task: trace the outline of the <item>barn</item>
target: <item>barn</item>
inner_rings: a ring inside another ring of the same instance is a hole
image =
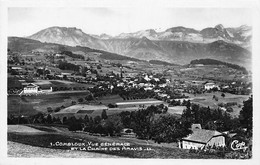
[[[198,129],[192,129],[193,133],[189,135],[189,136],[182,139],[182,148],[185,149],[196,149],[203,148],[207,146],[221,146],[221,147],[225,146],[225,138],[224,134],[214,130]]]

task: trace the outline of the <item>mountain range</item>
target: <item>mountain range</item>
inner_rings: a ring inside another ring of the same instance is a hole
[[[155,30],[151,29],[140,31],[133,33],[123,33],[119,35],[114,37],[115,38],[139,38],[146,37],[151,40],[161,40],[182,41],[196,42],[203,43],[208,43],[219,40],[223,40],[230,43],[234,43],[246,48],[250,45],[250,44],[252,29],[251,27],[244,25],[241,26],[236,28],[225,28],[220,24],[216,26],[203,29],[201,31],[190,28],[182,27],[183,26],[173,27],[168,29],[162,32],[156,32]]]
[[[100,35],[86,34],[80,29],[75,28],[57,27],[51,27],[40,31],[28,37],[28,38],[38,40],[44,42],[50,42],[62,44],[61,39],[63,39],[64,44],[72,46],[78,45],[85,46],[93,46],[92,43],[94,42],[98,42],[98,40],[121,39],[138,38],[140,39],[144,37],[148,38],[150,40],[176,41],[184,41],[200,43],[208,43],[213,42],[218,40],[222,40],[229,43],[233,43],[246,48],[250,48],[250,44],[252,33],[252,28],[246,25],[234,28],[225,28],[220,24],[214,27],[210,27],[202,29],[201,31],[190,28],[182,27],[184,26],[173,27],[161,32],[157,32],[153,29],[142,30],[132,33],[122,33],[116,36],[112,36],[104,33]],[[101,42],[97,45],[101,46],[102,44]]]
[[[60,44],[64,45],[89,47],[89,48],[102,50],[142,60],[156,60],[165,61],[178,64],[186,64],[195,59],[202,58],[211,58],[241,65],[246,67],[251,65],[251,54],[250,49],[251,35],[252,28],[245,25],[235,28],[224,28],[221,24],[214,27],[209,27],[201,30],[201,31],[180,26],[170,28],[162,32],[157,32],[153,29],[150,29],[133,33],[123,33],[117,36],[111,36],[106,34],[98,35],[86,34],[80,29],[73,27],[51,27],[40,31],[28,37],[27,38],[43,42]]]

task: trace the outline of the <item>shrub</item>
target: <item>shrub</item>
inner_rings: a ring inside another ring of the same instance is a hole
[[[84,101],[83,98],[79,98],[78,101],[80,103],[82,103]]]
[[[229,112],[233,112],[233,108],[231,107],[227,107],[227,110],[225,111]]]
[[[47,110],[47,112],[51,113],[52,111],[53,113],[53,109],[50,107],[48,107]]]

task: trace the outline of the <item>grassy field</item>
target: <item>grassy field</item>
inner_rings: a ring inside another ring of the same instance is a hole
[[[87,92],[64,93],[54,94],[47,95],[27,96],[18,97],[20,96],[9,95],[7,100],[8,102],[8,114],[18,114],[20,108],[21,114],[26,115],[31,115],[35,114],[39,112],[45,112],[47,111],[47,107],[51,107],[54,109],[63,105],[64,107],[71,105],[72,100],[73,101],[77,101],[80,97],[84,99],[89,92],[85,91]]]
[[[70,150],[54,149],[39,147],[32,146],[14,142],[8,141],[7,145],[8,147],[8,151],[7,153],[8,157],[17,158],[119,158],[121,157],[104,154],[95,153],[91,152],[77,151]]]
[[[58,88],[62,87],[71,88],[87,88],[95,86],[93,84],[89,84],[73,82],[69,81],[61,80],[40,80],[32,79],[28,80],[28,79],[24,81],[27,83],[33,83],[38,85],[42,87],[43,88],[48,88],[53,87],[53,88],[57,87]],[[15,77],[11,76],[9,76],[8,79],[8,87],[22,87],[21,83],[18,81],[19,79]]]
[[[53,89],[55,87],[61,88],[59,87],[77,88],[83,88],[81,87],[87,88],[95,86],[91,84],[88,84],[74,82],[61,80],[35,80],[35,82],[34,83],[38,85],[40,85],[46,87],[51,87],[52,85]]]
[[[8,132],[8,141],[25,144],[36,147],[42,147],[44,151],[45,148],[64,150],[71,150],[71,147],[67,146],[59,146],[50,145],[57,142],[68,143],[84,143],[87,147],[80,147],[87,150],[85,152],[99,153],[118,156],[122,157],[135,158],[161,158],[184,159],[219,159],[219,157],[212,155],[204,155],[200,154],[190,153],[186,150],[181,149],[174,147],[161,146],[152,142],[148,142],[144,140],[141,140],[133,138],[109,137],[102,137],[92,136],[82,133],[74,133],[66,131],[67,132],[47,132],[43,133],[38,133],[40,134],[27,132],[22,133],[16,132]],[[107,147],[107,150],[91,150],[98,147],[105,148],[100,145],[105,142],[110,143],[116,142],[114,143],[129,143],[128,147],[136,150],[125,149],[121,146],[113,147]],[[89,147],[89,143],[98,145],[96,147],[92,146],[92,149],[86,149]],[[18,149],[12,151],[15,152],[19,152]]]
[[[225,104],[231,102],[236,102],[237,104],[236,106],[232,106],[232,107],[234,111],[230,114],[234,117],[239,115],[239,113],[243,106],[243,101],[247,100],[250,96],[248,95],[236,95],[228,93],[225,93],[225,97],[222,97],[221,94],[223,93],[219,92],[211,92],[213,93],[197,94],[196,96],[192,94],[189,94],[185,93],[185,95],[190,97],[192,103],[195,103],[205,107],[209,107],[208,106],[214,109],[217,109],[219,103],[223,103]],[[218,97],[218,101],[217,101],[213,99],[213,95],[217,96]],[[242,106],[239,109],[238,105]]]
[[[174,106],[172,107],[168,107],[168,111],[167,112],[171,114],[177,114],[181,115],[186,108],[186,106]]]

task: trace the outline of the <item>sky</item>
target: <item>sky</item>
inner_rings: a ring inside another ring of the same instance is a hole
[[[133,8],[135,7],[127,8],[81,8],[77,7],[69,8],[46,8],[32,7],[28,8],[18,7],[10,7],[8,10],[8,36],[14,36],[23,37],[31,35],[43,29],[54,26],[69,27],[76,27],[83,30],[86,34],[95,34],[99,35],[105,33],[114,36],[123,33],[135,32],[140,30],[153,29],[158,31],[162,31],[175,26],[182,26],[196,29],[197,30],[202,30],[203,28],[216,26],[217,24],[221,24],[225,27],[237,27],[245,24],[251,26],[252,24],[252,19],[251,10],[244,8],[164,8],[153,8],[145,7]]]

